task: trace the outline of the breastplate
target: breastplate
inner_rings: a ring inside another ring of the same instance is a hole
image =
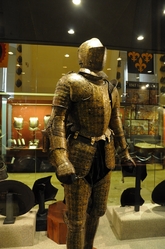
[[[83,77],[82,76],[83,80],[77,85],[76,83],[72,85],[71,90],[71,98],[73,105],[71,110],[71,114],[74,125],[74,129],[75,131],[79,131],[80,134],[86,136],[100,136],[105,133],[108,127],[110,119],[111,113],[111,108],[109,95],[108,90],[108,85],[106,82],[102,81],[102,83],[98,85],[91,82]]]

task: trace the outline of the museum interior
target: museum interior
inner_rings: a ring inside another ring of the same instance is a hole
[[[0,5],[0,165],[0,248],[14,248],[18,249],[41,248],[65,248],[65,233],[66,227],[60,228],[63,235],[50,234],[50,227],[48,227],[48,211],[53,205],[64,201],[64,195],[63,186],[56,177],[54,168],[49,161],[49,149],[45,147],[46,127],[50,117],[52,108],[52,102],[56,85],[60,78],[70,72],[78,72],[79,68],[77,55],[80,44],[89,38],[97,37],[107,47],[107,57],[104,71],[109,80],[117,79],[117,87],[120,99],[120,116],[130,154],[137,164],[133,171],[121,167],[120,163],[121,159],[116,151],[116,166],[112,172],[111,183],[107,206],[108,208],[106,215],[101,218],[95,242],[96,248],[107,249],[154,248],[164,248],[165,238],[165,193],[165,74],[165,1],[161,0],[125,0],[93,1],[81,0],[79,6],[76,1],[54,0],[27,1],[11,0],[5,0]],[[20,199],[19,195],[26,195]],[[61,209],[65,211],[65,205]]]

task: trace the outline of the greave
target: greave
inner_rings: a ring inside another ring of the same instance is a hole
[[[67,225],[67,239],[66,241],[67,249],[83,249],[84,247],[84,228],[85,220],[78,221],[72,220],[68,220],[67,214],[65,214],[64,217],[65,222]]]
[[[87,216],[85,227],[85,236],[84,249],[93,249],[93,244],[95,236],[99,222],[99,217],[88,215]]]
[[[70,229],[68,229],[67,238],[67,249],[83,249],[84,247],[84,229],[81,230],[77,229],[77,231],[74,231]]]

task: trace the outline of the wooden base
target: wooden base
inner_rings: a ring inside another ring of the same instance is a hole
[[[47,222],[47,236],[54,241],[59,244],[66,244],[66,241],[67,227],[64,221],[63,216],[64,212],[66,211],[66,207],[64,203],[61,201],[60,201],[53,204],[49,205],[48,211]]]
[[[66,207],[64,203],[61,201],[49,205],[47,219],[47,236],[54,241],[59,244],[66,244],[67,227],[64,221],[63,217],[65,210],[66,212]],[[94,246],[93,249],[96,249]]]

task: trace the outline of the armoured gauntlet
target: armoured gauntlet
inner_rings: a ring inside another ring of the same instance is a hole
[[[126,144],[125,137],[123,136],[117,139],[119,140],[117,142],[120,149],[118,153],[120,157],[121,161],[121,166],[126,168],[124,169],[129,172],[133,172],[133,170],[136,165],[134,161],[130,155],[128,149],[127,142]]]
[[[67,151],[64,149],[56,149],[52,151],[50,155],[50,161],[53,166],[55,166],[56,170],[56,175],[59,181],[64,184],[69,184],[74,183],[72,182],[76,180],[76,177],[75,170],[73,166],[69,160],[67,155]]]
[[[121,159],[121,166],[123,167],[127,167],[127,171],[132,172],[133,172],[133,168],[136,166],[134,161],[130,155],[129,156],[128,148],[126,148],[123,152],[122,151],[120,155]]]

